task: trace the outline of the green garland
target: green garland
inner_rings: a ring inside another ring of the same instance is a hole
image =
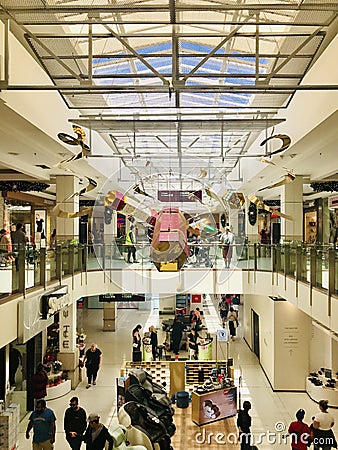
[[[327,182],[314,182],[310,184],[310,187],[316,192],[338,192],[338,181],[329,181]]]
[[[22,181],[0,181],[0,191],[15,192],[26,192],[33,191],[38,192],[45,191],[48,187],[49,189],[50,185],[45,183],[40,182]]]

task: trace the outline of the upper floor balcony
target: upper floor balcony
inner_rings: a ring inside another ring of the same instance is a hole
[[[73,277],[78,273],[87,273],[93,271],[103,271],[113,280],[120,271],[136,271],[140,277],[156,278],[156,281],[167,277],[158,272],[151,260],[150,253],[150,244],[147,242],[136,244],[136,263],[127,263],[127,256],[128,245],[122,243],[86,245],[68,242],[58,242],[55,248],[49,249],[20,248],[17,252],[0,254],[0,293],[2,300],[15,293],[25,294],[29,290],[35,287],[45,288],[50,283],[60,282],[67,277]],[[211,272],[228,278],[239,271],[255,272],[260,271],[281,274],[298,282],[302,282],[325,292],[330,296],[336,296],[338,292],[338,248],[327,245],[310,245],[290,242],[279,245],[241,244],[234,244],[230,246],[231,257],[228,265],[223,258],[222,249],[219,242],[204,244],[189,244],[191,255],[180,271],[181,275],[187,274],[197,271],[199,275],[207,272]],[[173,293],[177,292],[176,283],[171,286]]]

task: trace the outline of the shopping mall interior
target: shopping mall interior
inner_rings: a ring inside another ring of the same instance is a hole
[[[335,424],[329,427],[338,437],[338,160],[336,144],[338,137],[338,3],[333,0],[314,2],[307,0],[258,1],[116,0],[0,0],[0,450],[31,449],[33,432],[26,438],[26,430],[37,399],[44,398],[56,417],[55,449],[70,449],[64,430],[64,415],[71,398],[76,396],[88,416],[95,413],[113,436],[113,449],[157,450],[211,448],[241,448],[237,419],[245,401],[251,402],[251,445],[262,450],[291,448],[288,427],[302,408],[308,425],[319,413],[319,402],[326,399]],[[88,380],[90,351],[93,342],[103,354],[96,381]],[[46,392],[39,395],[33,380],[41,363]]]

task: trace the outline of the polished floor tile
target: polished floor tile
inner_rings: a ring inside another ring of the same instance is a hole
[[[103,364],[98,376],[97,385],[87,389],[85,376],[77,388],[66,396],[49,402],[48,407],[54,410],[57,418],[57,433],[55,449],[60,450],[70,449],[64,438],[63,427],[63,416],[72,395],[76,395],[87,412],[98,412],[104,424],[109,426],[117,422],[116,413],[116,377],[120,375],[120,369],[124,361],[131,358],[132,347],[131,330],[138,323],[142,324],[145,331],[152,323],[159,327],[160,319],[157,310],[148,311],[126,310],[118,310],[117,332],[102,332],[103,310],[84,310],[79,313],[78,321],[79,327],[83,327],[87,335],[87,343],[95,342],[103,352]],[[275,443],[270,442],[268,437],[264,436],[262,442],[256,443],[260,450],[274,449],[279,450],[290,448],[289,442],[284,442],[281,437],[284,430],[294,418],[295,412],[300,408],[304,408],[306,412],[306,422],[310,421],[312,415],[317,412],[318,406],[304,393],[273,392],[255,356],[241,337],[241,328],[239,327],[236,341],[230,344],[230,354],[234,359],[236,381],[242,375],[241,401],[250,400],[252,404],[251,414],[253,421],[252,429],[254,437],[258,440],[261,433],[277,433],[274,437]],[[174,418],[179,428],[173,439],[174,450],[185,448],[189,450],[206,446],[212,449],[228,447],[223,443],[213,442],[209,445],[196,442],[196,434],[204,429],[211,433],[234,431],[234,419],[219,422],[203,427],[198,427],[191,422],[189,409],[178,411]],[[24,433],[27,423],[27,415],[20,425],[20,448],[27,449],[31,448],[31,443],[26,440]],[[336,419],[336,435],[338,422],[338,411],[331,409]],[[164,334],[160,328],[159,333],[159,343],[164,339]],[[237,446],[230,447],[235,450]],[[207,298],[207,302],[212,301]]]

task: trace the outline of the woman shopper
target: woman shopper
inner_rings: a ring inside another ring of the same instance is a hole
[[[228,318],[229,330],[231,340],[235,340],[234,339],[236,335],[237,315],[236,311],[231,307],[227,318]]]
[[[312,441],[313,437],[312,431],[307,424],[303,422],[305,416],[305,412],[303,409],[299,409],[296,414],[297,421],[292,421],[289,427],[288,433],[291,437],[291,446],[292,450],[307,450],[308,444]]]
[[[334,418],[332,414],[328,412],[328,400],[320,400],[319,405],[320,412],[316,414],[313,420],[314,438],[314,449],[317,450],[321,449],[324,450],[330,450],[333,446],[333,448],[337,448],[337,443],[334,435],[332,429],[334,425]]]
[[[139,324],[133,329],[132,334],[132,340],[133,338],[132,347],[132,361],[134,362],[138,362],[142,361],[141,346],[142,341],[141,338],[140,331],[143,327]]]
[[[87,370],[87,374],[88,382],[86,389],[90,388],[91,384],[96,385],[97,374],[101,366],[102,362],[102,354],[101,350],[97,346],[97,345],[93,343],[90,348],[86,351],[84,360],[84,364]]]
[[[150,326],[149,328],[150,336],[150,340],[152,348],[152,353],[153,361],[155,361],[157,356],[158,356],[158,349],[157,351],[158,343],[158,338],[155,326]]]

